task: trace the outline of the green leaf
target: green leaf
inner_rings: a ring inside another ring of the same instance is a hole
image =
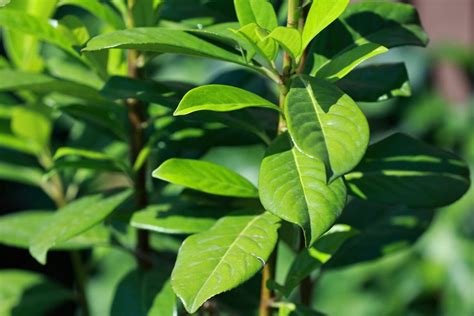
[[[254,23],[263,28],[271,31],[277,27],[278,23],[275,11],[272,4],[267,0],[234,0],[234,4],[236,13],[241,27],[249,24]]]
[[[286,277],[283,288],[285,296],[290,296],[293,289],[297,286],[308,276],[314,271],[322,267],[341,246],[345,241],[358,233],[356,230],[347,225],[340,224],[336,224],[327,232],[317,240],[311,248],[302,250],[293,261]]]
[[[0,7],[3,7],[7,5],[12,1],[10,0],[0,0]]]
[[[181,30],[158,28],[136,28],[127,30],[112,32],[97,36],[89,41],[83,51],[88,52],[98,51],[117,48],[164,53],[173,53],[193,56],[213,58],[240,64],[247,65],[244,58],[242,56],[213,44],[198,37]]]
[[[311,245],[325,232],[331,227],[345,205],[346,197],[346,189],[343,181],[340,177],[328,185],[324,164],[318,159],[311,158],[301,152],[295,147],[291,148],[288,135],[283,134],[269,147],[261,166],[259,180],[259,190],[261,202],[265,209],[285,220],[298,225],[303,229],[307,246]]]
[[[361,61],[371,56],[361,54],[361,45],[365,46],[368,42],[375,46],[390,48],[407,45],[425,46],[429,39],[423,30],[417,13],[413,6],[401,3],[385,2],[362,2],[350,5],[340,17],[322,32],[317,37],[310,49],[305,72],[313,75],[322,67],[335,58],[339,59],[353,55]]]
[[[149,206],[143,210],[134,213],[130,223],[134,227],[146,230],[169,234],[190,234],[204,232],[211,228],[219,218],[229,212],[223,210],[200,205],[192,205],[191,203],[179,202],[174,203],[162,204]]]
[[[100,96],[97,90],[85,85],[48,76],[48,75],[11,70],[7,69],[2,69],[0,72],[0,78],[7,78],[9,79],[0,81],[0,91],[28,90],[39,93],[50,93],[55,92],[83,99],[100,104],[105,103],[103,102],[109,103],[109,101]]]
[[[34,186],[41,187],[43,182],[43,173],[41,169],[37,168],[8,163],[0,162],[0,179],[4,180],[17,182],[25,184]],[[0,135],[0,146],[2,146],[2,135]]]
[[[219,165],[208,162],[188,159],[178,159],[174,158],[166,161],[158,168],[153,173],[153,177],[200,191],[217,195],[230,196],[248,198],[253,198],[258,197],[258,192],[251,182],[246,179],[235,172]]]
[[[82,149],[67,147],[61,147],[56,152],[54,156],[55,164],[55,168],[59,168],[67,166],[87,167],[97,170],[120,171],[128,173],[129,169],[126,163],[119,159],[105,153]]]
[[[68,300],[73,300],[73,293],[52,281],[41,275],[30,271],[22,270],[0,270],[0,315],[5,316],[13,315],[17,316],[40,315],[45,315],[53,309]]]
[[[385,256],[393,255],[396,252],[408,249],[418,240],[429,227],[434,215],[433,210],[413,210],[402,207],[389,207],[372,203],[365,201],[354,199],[348,205],[339,219],[338,222],[352,227],[360,233],[346,241],[335,254],[324,265],[323,269],[336,269],[360,263],[379,259]]]
[[[358,68],[353,71],[344,78],[336,83],[338,87],[344,91],[356,101],[367,102],[376,102],[386,100],[395,97],[407,97],[411,95],[411,89],[406,68],[403,63],[372,65]]]
[[[440,150],[403,134],[397,133],[375,144],[370,146],[364,159],[354,171],[346,175],[346,180],[351,193],[356,196],[365,200],[395,205],[403,205],[415,208],[434,208],[450,204],[460,198],[468,189],[470,185],[469,170],[465,162],[451,153]]]
[[[134,270],[128,273],[120,282],[117,286],[111,309],[110,315],[123,316],[127,316],[131,315],[138,316],[173,316],[177,314],[177,302],[176,297],[173,292],[168,278],[170,273],[166,268],[161,267],[160,269],[153,269],[148,271]]]
[[[344,77],[357,66],[364,61],[375,56],[388,51],[388,49],[378,44],[370,43],[364,43],[336,56],[317,71],[314,75],[318,78],[325,79],[331,82],[336,81]]]
[[[29,250],[31,254],[36,260],[42,264],[46,264],[46,257],[48,250],[58,244],[65,242],[95,226],[102,221],[130,196],[130,192],[127,191],[104,199],[102,195],[89,196],[75,201],[56,212],[49,222],[38,231],[32,239]]]
[[[286,27],[277,27],[267,36],[273,39],[279,43],[283,49],[284,49],[295,59],[300,55],[302,48],[302,37],[300,33],[297,29]]]
[[[318,34],[341,15],[344,11],[349,3],[349,0],[314,0],[308,13],[306,20],[305,26],[303,30],[302,39],[302,48],[304,49],[312,40]]]
[[[299,76],[294,79],[286,99],[284,110],[289,132],[297,148],[308,156],[320,159],[324,162],[328,171],[328,178],[333,179],[353,169],[363,157],[369,141],[369,130],[367,120],[354,101],[335,86],[325,81],[305,76]]]
[[[104,3],[94,0],[60,0],[58,4],[58,8],[60,6],[71,5],[79,7],[89,12],[107,23],[115,29],[122,29],[125,27],[124,23],[119,15],[110,7]]]
[[[277,240],[277,230],[279,226],[278,218],[268,213],[253,215],[237,214],[225,217],[218,221],[209,231],[188,237],[181,246],[171,280],[172,286],[175,292],[182,301],[187,311],[193,313],[208,299],[218,294],[231,289],[246,281],[261,269],[272,252]]]
[[[260,27],[256,23],[252,23],[244,26],[235,32],[238,35],[245,41],[246,41],[248,46],[247,59],[253,58],[256,53],[263,58],[263,62],[271,67],[271,62],[276,58],[278,51],[278,45],[272,38],[268,37],[268,32]]]
[[[0,217],[0,243],[10,246],[24,249],[28,249],[31,241],[38,231],[52,219],[55,213],[51,211],[41,211],[36,210],[32,211],[23,211],[5,215]],[[64,243],[56,245],[53,249],[58,250],[64,250],[89,248],[95,245],[104,245],[108,244],[109,238],[108,230],[103,226],[96,226]]]
[[[184,115],[198,111],[206,110],[220,112],[232,111],[248,107],[261,107],[273,109],[279,111],[278,106],[255,94],[242,89],[230,86],[213,84],[215,85],[207,85],[195,88],[189,91],[182,99],[174,113],[175,116],[180,115]]]
[[[52,123],[50,117],[32,107],[16,107],[13,113],[11,121],[11,130],[17,137],[33,144],[35,148],[45,149],[49,146],[51,133],[52,133]]]
[[[28,154],[35,155],[39,153],[41,149],[36,144],[32,144],[28,141],[22,138],[13,135],[7,134],[0,134],[0,147],[9,149],[17,151]]]
[[[38,17],[28,14],[21,10],[7,9],[2,9],[0,12],[0,25],[7,29],[21,32],[27,34],[61,48],[75,57],[80,58],[80,55],[73,49],[73,45],[77,44],[71,39],[74,38],[69,32],[68,34],[68,30],[59,26],[55,27],[45,18]]]

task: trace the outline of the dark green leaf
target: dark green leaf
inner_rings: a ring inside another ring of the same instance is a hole
[[[258,191],[248,180],[231,170],[219,165],[204,161],[184,159],[178,159],[174,158],[166,161],[157,169],[153,173],[153,177],[200,191],[212,194],[227,196],[244,197],[250,198],[258,196]]]
[[[353,169],[363,157],[369,141],[369,130],[367,120],[362,112],[351,98],[333,85],[325,81],[305,76],[301,76],[294,79],[290,90],[285,101],[285,115],[290,135],[297,148],[309,156],[322,160],[325,164],[328,171],[328,178],[333,179]]]
[[[270,255],[277,241],[278,218],[268,213],[257,216],[253,215],[237,214],[225,217],[217,222],[209,231],[188,237],[181,246],[171,280],[172,286],[175,292],[182,301],[187,311],[193,313],[208,299],[218,294],[231,289],[246,281],[261,269]]]
[[[432,208],[447,205],[457,200],[466,192],[470,185],[469,170],[465,162],[453,154],[432,147],[406,135],[397,133],[375,144],[370,146],[364,159],[356,169],[345,177],[351,193],[356,196],[365,200],[395,205],[403,205],[416,208]]]
[[[265,209],[285,220],[298,225],[303,229],[307,246],[311,245],[325,232],[331,227],[345,205],[346,197],[346,189],[343,181],[340,177],[328,185],[326,172],[323,162],[318,159],[308,157],[297,149],[289,144],[288,135],[284,134],[277,139],[269,148],[261,166],[259,181],[259,192],[261,202]]]
[[[112,27],[116,29],[120,29],[124,28],[124,23],[119,15],[110,7],[106,4],[95,0],[60,0],[57,6],[71,5],[79,7],[84,9],[106,22]]]
[[[356,101],[369,102],[377,102],[400,96],[407,97],[411,95],[411,89],[406,68],[403,63],[396,63],[392,64],[371,65],[355,69],[348,76],[337,82],[337,86],[344,91]]]

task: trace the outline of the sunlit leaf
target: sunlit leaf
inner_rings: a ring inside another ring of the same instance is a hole
[[[239,22],[242,27],[251,23],[256,23],[257,25],[270,31],[274,29],[278,24],[276,14],[273,6],[270,1],[266,0],[234,0],[235,9]]]

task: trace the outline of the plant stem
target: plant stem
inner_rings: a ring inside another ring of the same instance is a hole
[[[276,248],[265,265],[262,271],[261,292],[259,308],[259,316],[267,316],[271,315],[272,303],[274,297],[274,292],[267,287],[267,282],[270,280],[275,278],[276,263],[277,253],[277,248]]]
[[[139,100],[133,99],[127,99],[126,103],[128,111],[128,118],[130,125],[130,165],[133,166],[144,146],[144,132],[143,127],[146,122],[146,118],[143,109],[143,105]],[[134,176],[134,186],[135,208],[140,209],[145,208],[148,203],[146,184],[146,164],[143,164],[141,168],[137,170]],[[148,231],[142,230],[138,230],[136,250],[138,254],[137,259],[139,266],[146,269],[151,267],[151,263],[145,259],[150,251]],[[127,63],[128,61],[128,76],[131,78],[140,78],[138,64],[139,58],[137,50],[128,50]],[[129,0],[128,7],[129,27],[134,27],[135,22],[133,16],[132,10],[135,3],[135,0]]]
[[[75,278],[78,294],[78,302],[81,308],[83,316],[90,316],[88,301],[86,295],[86,274],[83,265],[82,265],[80,253],[77,251],[71,251],[70,256],[75,276]]]

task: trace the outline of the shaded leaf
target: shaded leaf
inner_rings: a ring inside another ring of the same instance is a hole
[[[285,220],[298,225],[303,229],[307,246],[311,245],[325,232],[331,227],[344,207],[346,199],[346,189],[343,181],[340,177],[328,185],[326,173],[324,165],[320,160],[308,157],[297,149],[289,144],[288,135],[283,134],[269,147],[261,166],[259,180],[259,193],[261,202],[265,209]]]
[[[298,149],[311,157],[322,159],[328,171],[328,178],[333,179],[353,169],[363,157],[369,141],[369,130],[367,121],[364,115],[353,100],[333,85],[325,81],[305,76],[301,76],[294,79],[290,90],[285,101],[284,110],[289,132],[293,141]]]
[[[153,177],[200,191],[212,194],[227,196],[243,197],[252,198],[258,196],[258,191],[249,181],[235,172],[222,166],[208,162],[196,160],[172,158],[166,161],[158,168],[153,173]]]
[[[124,23],[119,15],[110,7],[106,4],[95,0],[60,0],[57,6],[71,5],[79,7],[86,10],[100,19],[108,23],[112,27],[116,29],[121,29],[125,27]]]
[[[261,107],[273,109],[279,111],[279,107],[257,95],[242,89],[230,86],[214,84],[216,85],[207,85],[192,89],[184,96],[173,115],[184,115],[198,111],[205,110],[221,112],[237,110],[248,107]]]
[[[72,202],[55,213],[51,220],[38,231],[32,239],[29,250],[32,256],[40,263],[45,264],[48,250],[56,245],[67,241],[93,227],[103,220],[130,196],[130,192],[126,191],[104,199],[102,195],[89,196]]]
[[[55,162],[54,168],[75,167],[79,168],[84,167],[88,167],[88,169],[114,171],[120,171],[128,173],[129,169],[126,163],[119,159],[105,153],[82,149],[67,147],[61,147],[56,152],[53,158]]]
[[[376,102],[386,100],[395,97],[407,97],[411,95],[411,89],[406,68],[403,63],[372,65],[358,68],[353,71],[344,78],[335,84],[350,96],[356,101],[369,102]]]
[[[278,218],[268,213],[258,215],[235,214],[225,217],[217,222],[209,231],[188,237],[181,246],[175,267],[172,274],[171,283],[175,292],[182,301],[187,311],[193,313],[208,299],[218,294],[231,289],[246,281],[261,269],[270,255],[277,241]]]

